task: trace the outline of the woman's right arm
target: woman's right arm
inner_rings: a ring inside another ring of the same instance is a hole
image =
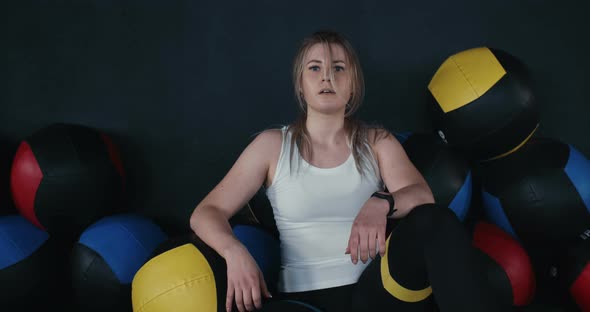
[[[228,289],[226,307],[229,312],[234,299],[240,311],[249,310],[261,307],[261,290],[264,295],[269,296],[264,280],[255,262],[245,247],[235,238],[228,220],[252,198],[266,180],[268,175],[271,162],[277,159],[280,152],[281,138],[280,130],[268,130],[258,135],[244,150],[227,174],[195,208],[190,219],[190,227],[203,241],[225,259],[228,267]]]

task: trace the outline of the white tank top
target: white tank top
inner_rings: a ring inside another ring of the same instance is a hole
[[[373,192],[382,190],[382,181],[377,173],[371,172],[362,177],[357,169],[352,155],[341,165],[331,168],[320,168],[312,166],[302,158],[295,143],[293,157],[293,174],[290,173],[290,149],[291,135],[284,126],[282,132],[282,147],[272,184],[265,192],[272,206],[277,227],[280,235],[281,263],[278,290],[282,292],[296,292],[335,287],[355,283],[366,266],[370,263],[370,258],[365,265],[359,260],[356,265],[351,262],[351,257],[345,253],[353,221],[364,204]],[[375,162],[373,155],[369,161]]]

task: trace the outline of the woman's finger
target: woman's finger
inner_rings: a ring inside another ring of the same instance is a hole
[[[244,308],[243,299],[243,292],[241,288],[236,288],[234,294],[235,298],[235,302],[239,312],[244,312],[247,310]]]
[[[251,292],[252,299],[253,309],[261,309],[262,305],[261,290],[260,284],[258,283],[253,287],[252,288],[252,294]]]
[[[375,259],[376,255],[377,235],[377,231],[373,230],[371,231],[369,231],[368,240],[369,256],[371,259]]]
[[[360,250],[360,256],[362,263],[366,263],[368,259],[368,249],[369,233],[366,231],[361,230],[360,232],[359,230]]]
[[[226,308],[226,312],[231,312],[233,304],[234,294],[234,286],[229,283],[228,283],[226,299],[226,305],[225,303]]]
[[[252,302],[252,287],[250,284],[248,287],[244,287],[243,290],[243,301],[244,307],[246,311],[252,311],[254,310],[254,306]]]
[[[349,240],[348,246],[351,258],[352,264],[356,264],[358,260],[358,250],[359,238],[358,233],[355,227],[353,226]]]
[[[272,298],[272,294],[269,291],[265,281],[262,272],[261,274],[261,271],[259,276],[262,292],[262,294],[267,298]]]
[[[378,240],[379,252],[381,257],[383,257],[385,256],[386,244],[386,230],[384,226],[382,229],[378,231],[377,242]]]

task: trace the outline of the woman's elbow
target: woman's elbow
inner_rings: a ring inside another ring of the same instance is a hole
[[[198,227],[198,225],[200,210],[202,210],[202,207],[198,206],[197,206],[192,213],[189,219],[189,225],[192,231],[195,232]]]
[[[414,207],[426,204],[433,204],[435,203],[435,199],[433,194],[428,184],[424,183],[416,184],[416,186],[418,190],[414,192],[415,196],[414,198],[415,200],[414,204],[412,206]]]
[[[424,199],[424,204],[433,204],[435,203],[435,199],[433,194],[429,186],[425,184],[424,189],[423,195]]]

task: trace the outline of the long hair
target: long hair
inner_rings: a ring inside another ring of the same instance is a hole
[[[331,45],[338,45],[342,47],[347,58],[348,67],[351,71],[351,84],[352,95],[346,107],[344,126],[358,172],[364,177],[368,172],[379,172],[370,145],[379,139],[386,136],[390,133],[378,125],[368,125],[352,117],[363,102],[365,89],[364,78],[358,57],[350,42],[341,34],[333,31],[318,31],[303,40],[294,59],[292,73],[295,94],[300,110],[300,115],[293,123],[288,126],[288,130],[292,135],[290,160],[293,159],[294,144],[296,144],[302,156],[312,159],[313,151],[309,133],[306,128],[307,106],[301,92],[301,79],[304,68],[304,61],[312,46],[316,44],[322,44],[325,48],[329,62],[331,65]],[[331,66],[328,66],[330,78],[334,82],[334,74]],[[372,127],[375,131],[369,138],[369,131]]]

